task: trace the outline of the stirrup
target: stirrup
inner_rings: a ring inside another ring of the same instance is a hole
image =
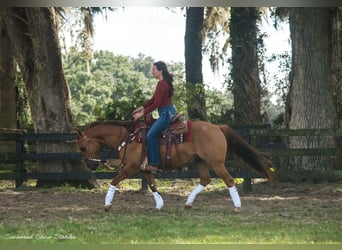
[[[142,171],[146,171],[146,167],[148,166],[148,160],[146,156],[141,164],[140,168]]]

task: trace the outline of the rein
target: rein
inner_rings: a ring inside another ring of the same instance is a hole
[[[132,122],[130,126],[127,130],[127,135],[126,139],[119,144],[120,145],[116,147],[116,149],[119,153],[123,147],[124,149],[124,153],[123,157],[119,166],[120,168],[125,164],[127,149],[127,147],[126,147],[128,143],[133,141],[135,139],[135,135],[140,131],[133,131],[137,122],[137,121],[132,120]]]

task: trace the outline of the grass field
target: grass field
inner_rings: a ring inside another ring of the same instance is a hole
[[[194,244],[288,244],[292,243],[303,244],[309,243],[318,244],[342,243],[342,183],[302,184],[280,183],[275,189],[261,183],[253,185],[253,191],[245,194],[240,186],[239,189],[243,206],[239,214],[232,213],[232,205],[226,189],[219,180],[214,180],[203,193],[199,195],[192,209],[186,211],[183,207],[185,200],[192,188],[197,184],[197,180],[171,180],[158,182],[165,204],[161,211],[156,211],[151,193],[139,191],[140,182],[128,179],[117,189],[112,208],[109,212],[103,212],[103,202],[107,187],[104,182],[99,190],[86,190],[64,187],[45,189],[38,189],[31,187],[29,182],[25,188],[15,189],[9,182],[0,182],[0,244],[25,243],[42,243],[53,244],[58,243],[133,244],[137,243]]]

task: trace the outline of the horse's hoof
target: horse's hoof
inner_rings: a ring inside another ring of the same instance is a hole
[[[238,207],[234,207],[233,210],[234,213],[240,213],[240,208]]]
[[[192,204],[185,204],[184,209],[191,209],[192,208]]]
[[[105,205],[104,208],[105,212],[109,211],[109,209],[110,209],[112,205]]]

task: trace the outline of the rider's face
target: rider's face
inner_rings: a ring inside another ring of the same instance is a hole
[[[161,80],[162,78],[162,73],[161,69],[160,72],[155,65],[153,65],[152,70],[152,74],[155,79],[157,79]]]

